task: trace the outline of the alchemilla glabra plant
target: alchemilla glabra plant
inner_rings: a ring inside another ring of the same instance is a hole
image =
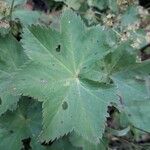
[[[17,150],[24,149],[28,145],[26,149],[41,150],[55,150],[59,149],[72,150],[83,148],[85,150],[102,150],[108,149],[108,140],[107,136],[108,122],[107,118],[110,117],[109,108],[115,107],[126,122],[128,128],[124,130],[129,132],[130,128],[135,127],[140,129],[149,133],[150,129],[149,125],[150,123],[149,109],[150,101],[150,60],[141,61],[138,57],[139,53],[133,41],[136,35],[132,33],[131,37],[126,40],[120,40],[120,35],[117,30],[103,25],[95,25],[87,26],[79,14],[68,8],[63,10],[60,19],[60,26],[56,30],[49,26],[39,25],[29,25],[23,22],[21,34],[21,41],[18,41],[11,32],[1,32],[0,41],[0,125],[0,149],[9,150]],[[8,25],[6,21],[0,27],[1,31],[7,31],[4,24]],[[143,35],[141,31],[139,35],[138,40]],[[47,143],[52,142],[54,143],[51,145]],[[108,134],[113,134],[111,130]]]

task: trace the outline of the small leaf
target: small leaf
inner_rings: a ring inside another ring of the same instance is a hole
[[[137,21],[138,21],[139,18],[138,17],[139,14],[138,13],[137,7],[133,6],[129,6],[126,11],[123,15],[121,19],[121,25],[124,26],[131,25]]]

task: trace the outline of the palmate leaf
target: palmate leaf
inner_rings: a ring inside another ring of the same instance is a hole
[[[101,79],[102,80],[106,79],[113,80],[110,82],[114,82],[117,88],[116,94],[120,97],[120,108],[118,104],[119,109],[125,113],[126,113],[131,124],[137,127],[147,131],[150,132],[150,126],[149,128],[150,120],[149,116],[150,110],[149,112],[150,98],[150,83],[149,79],[150,69],[150,61],[138,62],[136,60],[136,54],[134,49],[129,46],[130,42],[126,42],[126,43],[120,46],[115,50],[114,51],[109,53],[105,58],[98,63],[97,64],[96,71],[102,72],[101,68],[103,68],[103,73],[100,78],[96,78],[98,77],[96,75],[93,80],[97,81]],[[91,80],[91,76],[87,76],[90,78]]]
[[[20,150],[23,146],[22,140],[30,137],[31,139],[31,141],[37,139],[37,137],[41,130],[42,120],[42,108],[40,102],[30,99],[26,97],[23,97],[19,102],[18,108],[14,111],[12,112],[8,111],[3,115],[0,118],[0,149],[9,150]]]
[[[130,121],[134,126],[147,131],[150,132],[150,126],[149,128],[150,120],[149,114],[150,112],[149,108],[150,104],[150,88],[149,90],[150,84],[149,78],[150,68],[150,61],[145,61],[145,62],[138,64],[134,65],[134,66],[127,69],[121,72],[117,73],[113,75],[113,79],[117,85],[118,87],[118,93],[120,96],[122,100],[125,113],[127,114]]]
[[[31,60],[28,64],[26,64],[16,76],[15,83],[15,87],[20,94],[29,95],[38,99],[39,101],[43,101],[43,131],[41,135],[42,141],[47,140],[45,141],[53,140],[70,132],[73,130],[77,133],[85,138],[85,139],[94,143],[98,143],[100,138],[101,138],[105,127],[105,122],[107,115],[107,108],[112,101],[116,101],[117,98],[114,89],[113,85],[106,85],[99,83],[97,84],[93,81],[89,82],[82,78],[82,74],[83,70],[90,71],[94,63],[108,53],[109,50],[113,44],[108,41],[108,31],[98,26],[87,28],[76,14],[69,10],[66,10],[61,17],[61,25],[60,32],[52,31],[51,29],[38,26],[33,26],[25,29],[22,42],[26,53]]]
[[[4,37],[0,37],[0,97],[2,102],[0,106],[0,115],[6,111],[8,109],[12,110],[15,106],[19,99],[19,96],[16,96],[15,93],[15,89],[11,83],[12,83],[15,72],[21,65],[23,65],[27,58],[26,57],[20,44],[14,39],[12,35],[7,35]]]

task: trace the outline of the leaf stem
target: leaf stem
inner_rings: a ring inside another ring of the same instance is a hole
[[[12,19],[12,13],[15,0],[12,0],[11,6],[9,14],[9,18],[11,22]]]

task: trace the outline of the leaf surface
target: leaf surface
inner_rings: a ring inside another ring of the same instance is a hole
[[[12,112],[8,111],[3,115],[0,118],[0,133],[1,131],[0,138],[0,149],[15,150],[19,150],[23,147],[22,142],[23,139],[31,138],[37,138],[37,137],[41,130],[41,124],[42,114],[41,105],[39,102],[35,102],[35,100],[32,100],[25,97],[23,97],[19,102],[19,106],[16,110]]]
[[[101,138],[105,127],[105,122],[107,115],[107,108],[110,103],[111,102],[116,100],[116,96],[113,85],[107,85],[95,84],[95,82],[88,82],[83,78],[81,77],[84,69],[90,71],[94,63],[105,55],[110,51],[110,44],[106,39],[106,42],[103,38],[107,37],[107,32],[103,32],[103,28],[96,26],[91,28],[87,28],[79,17],[75,15],[72,11],[69,10],[64,12],[61,18],[61,25],[60,32],[57,32],[50,29],[38,26],[33,26],[25,29],[24,32],[23,40],[22,40],[26,53],[31,60],[16,76],[15,84],[18,92],[37,98],[39,101],[43,101],[43,131],[41,135],[42,141],[47,140],[45,141],[53,140],[70,132],[73,130],[86,139],[94,143],[98,143],[100,138]]]
[[[131,48],[129,40],[116,48],[102,59],[102,60],[97,63],[95,69],[95,76],[94,76],[90,74],[86,74],[86,76],[89,80],[93,80],[99,82],[112,82],[114,83],[116,87],[116,91],[115,92],[118,96],[119,101],[118,102],[117,107],[126,114],[131,124],[135,126],[144,130],[144,129],[149,132],[150,128],[149,127],[150,122],[149,119],[149,109],[148,109],[150,101],[150,81],[149,77],[150,71],[150,62],[149,60],[142,62],[137,61],[137,53],[135,49]]]
[[[125,12],[122,16],[121,21],[121,25],[124,26],[130,25],[138,21],[139,14],[138,13],[137,6],[136,8],[133,4],[133,6],[129,6]]]
[[[10,35],[6,35],[5,37],[0,37],[0,83],[1,81],[0,88],[0,95],[2,102],[0,106],[0,114],[4,113],[7,109],[14,109],[14,107],[18,101],[19,99],[20,98],[16,95],[15,94],[15,88],[12,83],[15,71],[22,65],[23,65],[26,60],[26,57],[24,53],[23,52],[22,48],[18,42]]]
[[[118,93],[120,96],[121,100],[123,104],[124,110],[127,114],[130,121],[134,126],[147,131],[150,132],[150,126],[149,128],[150,120],[149,116],[150,92],[150,82],[149,78],[150,68],[150,63],[149,61],[145,61],[145,62],[137,64],[136,65],[114,75],[113,78],[117,85],[118,89]]]

